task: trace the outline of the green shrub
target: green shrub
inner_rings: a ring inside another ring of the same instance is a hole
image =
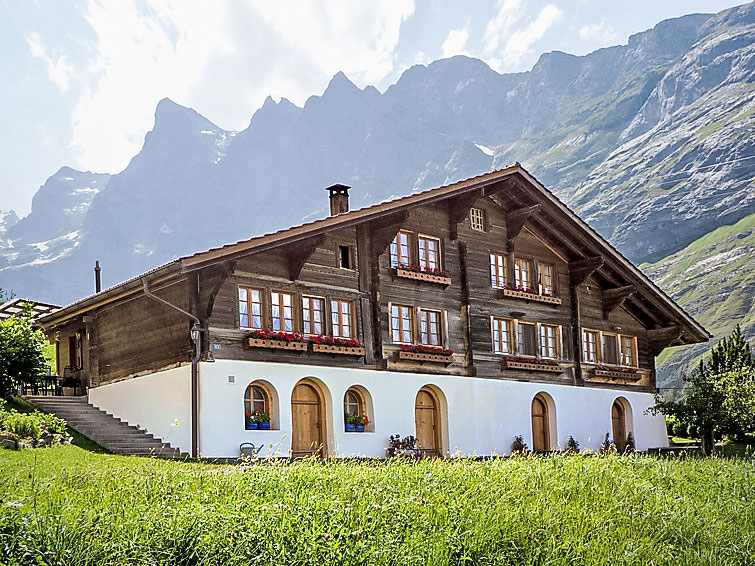
[[[63,419],[51,414],[43,413],[35,413],[40,416],[42,424],[47,427],[48,432],[56,434],[65,434],[67,426],[67,422]]]
[[[15,434],[21,437],[29,437],[38,439],[42,431],[42,422],[38,415],[32,413],[28,414],[12,412],[6,413],[3,419],[3,429],[7,431]]]
[[[679,421],[676,421],[673,428],[673,436],[685,438],[687,437],[687,428],[688,428],[686,424]]]

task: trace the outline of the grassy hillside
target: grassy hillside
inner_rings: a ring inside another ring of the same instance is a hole
[[[700,357],[706,353],[713,344],[731,332],[738,322],[749,340],[755,339],[755,213],[732,225],[719,227],[680,251],[652,264],[644,264],[639,266],[673,298],[709,330],[715,336],[709,344],[667,349],[658,359],[658,382],[660,386],[679,385],[681,371],[689,371]]]
[[[293,465],[276,463],[245,466],[212,465],[92,454],[71,446],[17,453],[0,451],[0,562],[7,564],[460,564],[752,564],[755,559],[755,468],[751,459],[664,460],[641,455],[594,457],[573,456],[535,457],[473,461],[305,462]]]

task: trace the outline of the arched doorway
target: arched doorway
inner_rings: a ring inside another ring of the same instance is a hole
[[[327,456],[324,441],[326,432],[325,413],[322,395],[314,385],[306,382],[301,382],[295,386],[292,395],[292,437],[291,451],[293,457],[305,457],[314,455],[322,457]]]
[[[626,447],[627,434],[626,417],[626,412],[624,406],[618,398],[612,405],[612,427],[613,439],[617,452],[622,453],[625,451]]]
[[[550,418],[548,404],[545,398],[540,393],[533,398],[531,409],[532,431],[533,451],[538,452],[546,452],[551,449],[550,442]]]
[[[438,401],[432,391],[426,388],[422,388],[418,393],[415,402],[415,422],[417,445],[422,451],[423,455],[436,457],[440,456],[441,443],[440,440],[440,418]]]

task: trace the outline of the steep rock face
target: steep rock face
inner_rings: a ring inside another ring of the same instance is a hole
[[[154,130],[147,134],[143,148],[124,171],[110,178],[77,214],[55,222],[56,211],[75,209],[77,203],[59,202],[52,186],[70,176],[77,187],[78,174],[57,173],[39,193],[40,204],[17,225],[23,234],[0,248],[2,286],[52,302],[67,302],[90,292],[92,262],[101,260],[105,285],[117,282],[176,257],[326,215],[325,186],[338,182],[352,185],[353,208],[465,178],[518,160],[633,260],[658,257],[677,250],[721,223],[735,221],[753,211],[752,162],[743,158],[753,155],[752,33],[755,10],[751,4],[716,15],[693,15],[662,22],[651,30],[632,36],[627,45],[602,49],[581,58],[560,52],[544,54],[530,72],[500,75],[480,61],[460,56],[409,69],[383,95],[371,86],[360,90],[341,73],[335,75],[322,96],[312,96],[301,109],[284,99],[277,103],[268,98],[241,133],[224,131],[195,112],[165,99],[157,107]],[[47,242],[78,232],[59,257],[30,243]]]

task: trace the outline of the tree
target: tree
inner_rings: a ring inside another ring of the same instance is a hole
[[[652,411],[674,416],[684,425],[696,427],[701,437],[703,454],[712,454],[715,433],[724,432],[741,436],[746,432],[755,431],[755,365],[750,348],[737,325],[732,335],[722,340],[712,349],[708,360],[701,360],[698,370],[689,376],[682,376],[685,384],[682,394],[682,399],[678,401],[664,400],[656,395],[656,404]]]
[[[36,378],[45,372],[47,365],[44,355],[46,340],[42,332],[33,328],[33,317],[30,305],[25,305],[24,313],[15,315],[5,320],[0,320],[0,398],[8,397],[19,383],[22,378]]]

